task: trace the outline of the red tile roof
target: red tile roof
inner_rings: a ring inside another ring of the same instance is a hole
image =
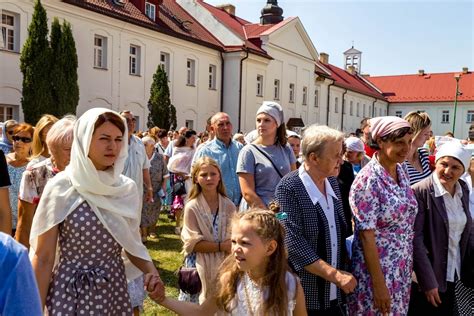
[[[223,50],[223,45],[208,31],[180,6],[173,0],[164,0],[159,7],[156,22],[151,20],[132,3],[128,0],[123,0],[123,5],[116,4],[111,0],[62,0],[65,2],[71,4],[115,18],[123,20],[131,23],[137,25],[151,29],[176,37],[180,38],[219,50]]]
[[[326,69],[330,71],[330,79],[334,80],[334,85],[343,88],[376,98],[378,99],[385,100],[385,97],[378,91],[368,83],[361,76],[357,75],[353,75],[346,71],[340,68],[330,64],[321,63]],[[323,69],[319,68],[319,72]]]
[[[456,90],[456,81],[454,77],[455,73],[437,73],[421,75],[416,74],[412,75],[385,76],[371,77],[366,78],[383,91],[388,101],[392,103],[413,102],[433,102],[454,101]],[[459,90],[463,93],[457,97],[459,101],[474,101],[474,74],[471,72],[466,74],[462,74],[459,83]]]

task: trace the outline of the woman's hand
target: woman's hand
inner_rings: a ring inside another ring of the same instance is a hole
[[[426,299],[435,307],[439,307],[437,306],[442,303],[439,295],[438,288],[436,288],[426,291],[425,292]]]
[[[147,273],[144,277],[144,287],[148,294],[151,299],[154,300],[159,303],[162,302],[165,298],[165,290],[164,285],[159,275],[157,274],[151,273]]]
[[[382,314],[383,315],[389,315],[389,314],[391,310],[391,297],[388,289],[385,283],[383,285],[377,286],[374,285],[374,307],[379,310]]]
[[[336,286],[343,290],[345,294],[349,294],[353,292],[357,284],[357,282],[354,276],[350,273],[344,271],[338,270],[337,269],[336,276]]]

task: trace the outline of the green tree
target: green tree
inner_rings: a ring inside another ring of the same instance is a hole
[[[52,52],[51,75],[51,87],[54,105],[49,112],[58,117],[68,114],[75,114],[77,105],[79,100],[79,88],[77,82],[78,77],[77,72],[78,62],[76,49],[70,23],[64,20],[62,27],[56,17],[53,21],[51,31],[51,48]]]
[[[33,14],[32,21],[28,28],[28,36],[22,49],[20,59],[20,68],[23,75],[22,92],[22,106],[26,123],[35,124],[42,114],[47,113],[52,104],[52,98],[50,86],[50,70],[51,50],[48,41],[48,35],[47,14],[40,0],[36,0]]]
[[[172,126],[176,127],[176,109],[171,103],[167,75],[162,65],[159,65],[154,75],[150,91],[150,98],[148,102],[148,106],[149,112],[147,125],[149,128],[156,126],[168,130]]]

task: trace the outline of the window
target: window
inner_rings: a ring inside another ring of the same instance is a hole
[[[353,116],[353,101],[350,101],[350,105],[349,112],[350,116]]]
[[[474,121],[474,111],[472,110],[468,110],[467,115],[467,117],[466,122],[469,123],[473,123]]]
[[[379,108],[379,116],[382,116],[382,108]]]
[[[290,83],[289,86],[289,101],[290,103],[294,103],[295,97],[295,85],[292,83]]]
[[[140,46],[130,45],[129,65],[129,73],[132,75],[140,75]]]
[[[402,111],[396,111],[395,114],[396,117],[398,117],[402,118]]]
[[[189,59],[187,59],[187,85],[191,86],[195,86],[195,60]]]
[[[264,79],[262,75],[257,75],[257,79],[256,94],[258,96],[263,96],[263,81]]]
[[[359,117],[360,117],[360,105],[361,104],[357,103],[356,108],[356,116]]]
[[[372,106],[370,105],[369,107],[368,116],[371,117],[372,117]]]
[[[363,116],[365,119],[366,115],[366,104],[363,104]]]
[[[303,87],[302,93],[303,92],[302,97],[303,101],[302,99],[302,105],[307,105],[307,87]]]
[[[449,123],[449,110],[443,110],[442,112],[442,116],[441,123]]]
[[[314,107],[318,107],[319,105],[319,95],[318,90],[315,90],[314,99]]]
[[[334,112],[337,113],[339,112],[338,105],[339,107],[338,101],[338,97],[335,97],[334,108]]]
[[[387,112],[385,108],[383,111],[383,115],[386,116],[387,114]]]
[[[170,76],[169,70],[170,60],[170,56],[168,53],[162,52],[160,54],[160,65],[164,68],[169,80],[169,74]]]
[[[15,30],[16,26],[15,24],[16,20],[15,16],[10,14],[2,13],[1,28],[0,49],[11,51],[17,51],[16,42],[16,37],[15,39],[16,34]]]
[[[0,121],[5,122],[3,121],[14,119],[14,110],[12,106],[2,105],[0,105]]]
[[[106,58],[107,54],[107,39],[108,38],[97,35],[95,35],[94,40],[94,67],[106,69],[107,67],[107,62]]]
[[[148,2],[146,2],[145,5],[145,13],[151,20],[155,21],[155,12],[156,8],[155,5]]]
[[[209,81],[208,86],[210,90],[216,90],[216,66],[211,64],[210,66],[209,64]]]
[[[276,79],[274,81],[274,100],[279,100],[280,96],[280,80]]]
[[[185,127],[189,129],[195,129],[193,128],[194,122],[193,120],[185,120]]]

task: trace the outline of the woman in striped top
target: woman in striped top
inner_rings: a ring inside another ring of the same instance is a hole
[[[407,114],[404,119],[408,121],[411,125],[413,130],[413,139],[410,152],[405,163],[407,168],[410,181],[410,185],[414,185],[431,174],[429,158],[429,152],[423,146],[426,141],[430,137],[431,125],[431,121],[429,117],[425,112],[414,111]]]

